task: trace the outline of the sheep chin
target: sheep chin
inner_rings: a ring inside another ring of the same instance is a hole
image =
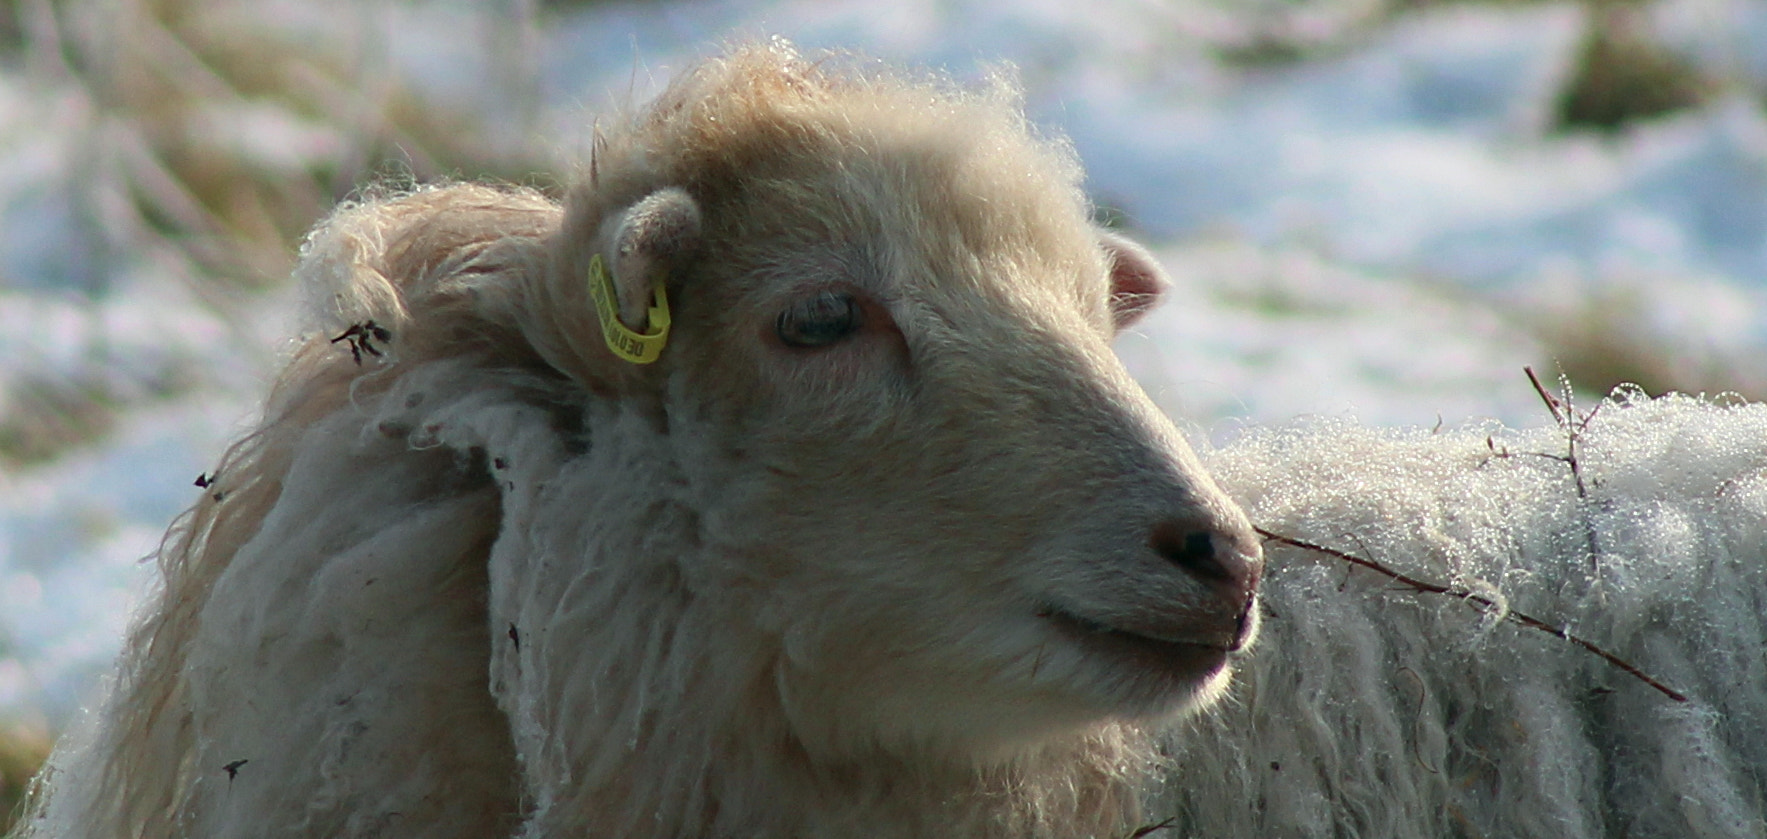
[[[1168,705],[1175,698],[1182,699],[1214,692],[1210,686],[1226,678],[1237,655],[1246,648],[1255,629],[1242,620],[1231,629],[1225,627],[1197,632],[1184,639],[1160,638],[1121,629],[1054,606],[1046,606],[1037,613],[1064,639],[1112,670],[1132,674],[1137,685],[1154,685],[1155,705]]]

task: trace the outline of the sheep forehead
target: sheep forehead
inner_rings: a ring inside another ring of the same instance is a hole
[[[713,216],[731,214],[727,242],[766,241],[782,230],[788,238],[819,230],[829,244],[860,242],[875,255],[905,263],[894,275],[937,280],[965,272],[965,261],[1055,266],[1062,270],[1033,272],[1040,277],[1101,273],[1076,161],[1068,145],[1037,136],[1023,117],[1018,91],[1003,73],[971,86],[829,54],[801,57],[788,43],[776,42],[738,47],[684,75],[646,112],[610,139],[604,157],[612,182],[629,178],[687,186]]]
[[[917,137],[890,138],[868,145],[848,145],[798,162],[780,175],[746,180],[737,191],[741,194],[710,214],[725,219],[706,254],[749,269],[749,281],[765,299],[777,299],[840,283],[864,290],[907,320],[971,321],[995,311],[1076,313],[1094,329],[1108,320],[1104,261],[1083,207],[1056,183],[1002,171],[998,162],[972,148],[952,148]]]

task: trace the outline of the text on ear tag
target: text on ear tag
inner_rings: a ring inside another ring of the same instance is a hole
[[[666,343],[671,323],[671,319],[665,290],[660,282],[654,289],[652,303],[648,311],[648,327],[651,331],[644,333],[634,332],[620,321],[616,295],[612,280],[599,254],[594,254],[589,265],[589,282],[591,295],[595,303],[604,338],[608,347],[616,356],[636,364],[647,364],[656,360]]]

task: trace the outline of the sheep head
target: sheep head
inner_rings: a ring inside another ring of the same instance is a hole
[[[809,64],[776,46],[739,52],[689,75],[626,133],[599,140],[590,179],[571,193],[545,290],[542,354],[592,392],[589,448],[613,452],[600,465],[650,496],[617,504],[645,510],[624,554],[595,560],[645,567],[746,652],[751,666],[717,690],[769,694],[806,750],[837,759],[885,751],[993,756],[1104,720],[1138,720],[1175,713],[1219,692],[1233,657],[1255,633],[1260,549],[1241,512],[1214,485],[1178,433],[1129,378],[1108,345],[1161,295],[1163,274],[1142,248],[1092,225],[1070,154],[1026,130],[1009,88],[959,94],[938,83],[871,78]],[[655,362],[636,364],[609,354],[580,289],[606,270],[624,327],[644,331],[657,287],[666,291],[673,324]]]

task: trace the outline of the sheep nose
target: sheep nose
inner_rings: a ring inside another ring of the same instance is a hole
[[[1155,552],[1209,587],[1243,621],[1253,602],[1262,573],[1262,550],[1251,534],[1197,526],[1180,520],[1165,520],[1154,527],[1149,544]]]

